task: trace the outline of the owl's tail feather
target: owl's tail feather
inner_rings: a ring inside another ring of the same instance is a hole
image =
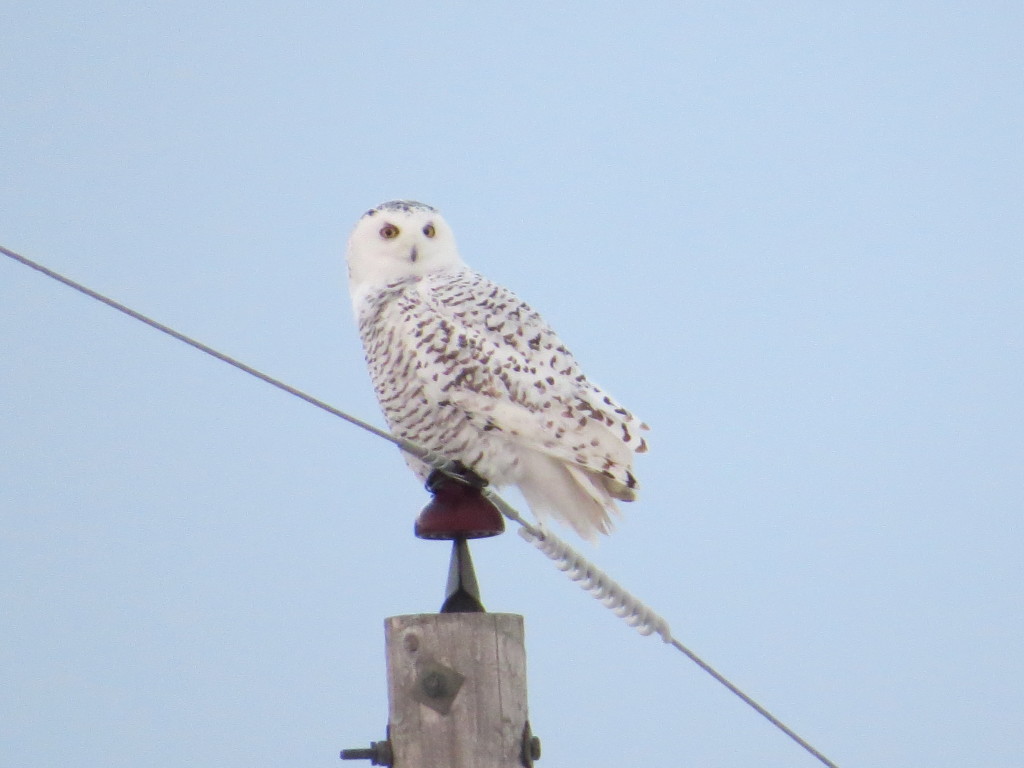
[[[612,515],[619,513],[615,500],[606,485],[606,477],[539,452],[529,451],[520,457],[521,478],[517,483],[531,509],[540,521],[549,516],[569,525],[582,537],[590,541],[596,541],[597,533],[608,534],[612,527]]]

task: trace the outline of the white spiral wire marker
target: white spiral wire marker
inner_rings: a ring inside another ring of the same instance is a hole
[[[567,543],[545,529],[535,526],[528,522],[510,505],[491,489],[487,488],[483,493],[507,518],[519,524],[518,535],[532,544],[554,562],[557,568],[565,573],[569,578],[611,610],[642,635],[658,634],[666,643],[672,643],[673,639],[667,622],[650,608],[618,584],[606,574],[576,551]]]
[[[672,638],[668,623],[644,603],[631,594],[593,564],[588,561],[567,543],[548,531],[522,527],[518,531],[520,536],[533,545],[555,562],[556,566],[583,589],[597,599],[642,635],[658,634],[665,642],[671,642]]]

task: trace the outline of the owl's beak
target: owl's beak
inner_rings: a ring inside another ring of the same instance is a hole
[[[415,263],[418,257],[418,253],[417,249],[414,245],[409,256],[411,262]]]

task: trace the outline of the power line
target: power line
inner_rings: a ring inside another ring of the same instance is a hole
[[[836,764],[694,652],[672,636],[668,623],[650,608],[611,579],[606,574],[551,532],[531,524],[492,490],[486,488],[485,493],[504,515],[520,525],[519,533],[527,541],[533,544],[556,563],[557,567],[581,587],[603,603],[618,616],[643,635],[658,634],[667,643],[683,654],[818,760],[830,768],[839,768]]]
[[[532,525],[491,489],[483,491],[506,517],[519,524],[522,537],[537,547],[574,581],[644,635],[656,633],[775,726],[828,768],[838,768],[838,766],[700,657],[672,636],[666,621],[558,537],[541,527]],[[124,314],[354,425],[390,442],[440,471],[452,471],[454,464],[444,457],[410,441],[380,429],[329,404],[260,371],[92,289],[0,245],[0,253]]]
[[[380,429],[360,419],[340,410],[321,400],[262,372],[131,308],[0,245],[0,252],[14,260],[184,343],[307,402],[327,412],[394,444],[403,450],[440,469],[446,469],[449,465],[446,459],[414,443]]]

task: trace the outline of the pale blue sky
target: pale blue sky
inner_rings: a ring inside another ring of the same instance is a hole
[[[842,766],[1019,767],[1024,761],[1024,534],[1024,140],[1024,12],[1019,3],[537,3],[237,4],[43,3],[0,9],[0,242],[337,405],[380,424],[347,301],[343,242],[361,212],[384,200],[407,196],[442,208],[472,266],[521,294],[555,325],[588,373],[652,425],[652,451],[637,464],[643,489],[613,537],[585,552],[669,620],[675,633]],[[427,496],[391,447],[3,258],[0,262],[0,761],[3,766],[338,766],[337,751],[383,738],[386,718],[382,619],[438,609],[448,549],[412,538],[411,522]],[[526,616],[530,711],[548,765],[813,766],[815,762],[676,652],[625,627],[512,534],[473,546],[486,606]]]

